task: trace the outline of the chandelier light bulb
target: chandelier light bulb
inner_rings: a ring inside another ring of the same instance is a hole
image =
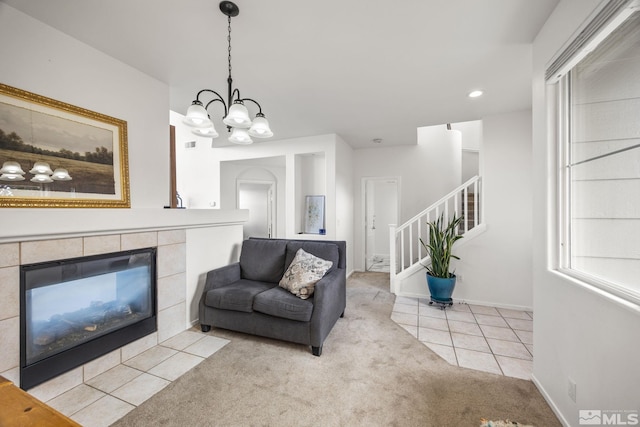
[[[253,141],[249,135],[247,130],[243,128],[234,128],[230,137],[229,136],[229,141],[236,144],[243,145],[248,145],[253,143]]]

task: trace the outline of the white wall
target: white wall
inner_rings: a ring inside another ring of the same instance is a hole
[[[481,154],[481,161],[484,210],[484,221],[487,227],[487,231],[461,247],[456,253],[462,260],[456,264],[458,273],[464,277],[456,286],[455,296],[465,300],[530,309],[533,305],[531,271],[532,215],[531,172],[531,110],[497,115],[483,118],[483,138]]]
[[[552,129],[548,126],[548,108],[547,89],[544,79],[545,68],[562,47],[572,40],[590,15],[604,3],[596,0],[562,0],[536,38],[533,48],[533,157],[534,161],[533,226],[534,350],[534,380],[565,425],[577,425],[579,409],[639,409],[640,366],[638,362],[640,319],[639,307],[625,303],[553,271],[554,253],[553,237],[555,230],[555,146]],[[569,378],[576,383],[577,399],[574,403],[567,394]]]
[[[214,170],[221,170],[221,163],[226,171],[229,165],[240,165],[245,164],[260,165],[261,159],[265,160],[277,157],[284,157],[284,191],[279,193],[284,194],[284,209],[279,208],[278,221],[284,223],[284,227],[278,227],[278,236],[286,238],[301,238],[331,240],[345,240],[347,244],[347,269],[351,272],[353,255],[353,198],[351,158],[353,150],[337,135],[331,134],[285,140],[279,140],[255,143],[248,146],[229,146],[215,148],[213,159],[194,158],[190,167],[200,167],[204,162]],[[326,235],[310,234],[299,234],[301,230],[304,196],[308,192],[321,192],[326,196],[325,215]],[[220,195],[220,185],[228,187],[230,178],[226,172],[223,181],[217,180],[212,184],[217,186]],[[223,205],[228,201],[225,195]]]
[[[206,279],[206,275],[210,270],[230,264],[239,260],[241,243],[243,239],[243,225],[231,225],[230,226],[192,229],[186,230],[186,278],[187,288],[186,292],[187,322],[191,325],[196,324],[199,316],[199,303]]]
[[[0,2],[0,55],[2,62],[0,69],[0,81],[5,84],[52,98],[79,107],[127,121],[131,208],[161,208],[169,202],[169,90],[168,86],[8,6]],[[19,214],[15,210],[3,209],[3,219],[18,227],[29,226],[21,223]],[[73,221],[74,210],[69,210],[69,221]]]
[[[336,208],[336,240],[345,240],[347,243],[347,274],[351,273],[354,267],[354,200],[357,196],[354,191],[353,180],[353,158],[354,150],[340,137],[336,135],[335,154],[335,186]]]
[[[472,121],[462,122],[452,124],[452,129],[461,132],[462,140],[462,174],[461,181],[466,182],[471,178],[479,174],[479,154],[482,144],[482,127],[483,125],[481,120],[476,120]]]
[[[183,124],[184,115],[170,110],[170,123],[175,127],[176,181],[177,191],[183,202],[183,206],[193,209],[200,209],[221,208],[220,189],[217,184],[220,172],[217,163],[212,161],[215,155],[215,150],[211,148],[211,139],[200,137],[193,134],[190,127]],[[195,148],[186,148],[184,143],[195,142]]]
[[[184,219],[200,216],[195,213],[162,209],[169,201],[169,87],[164,84],[0,2],[0,56],[2,63],[0,70],[0,82],[77,106],[127,121],[131,204],[131,209],[1,209],[0,214],[0,240],[9,236],[32,235],[35,229],[43,237],[61,234],[66,235],[100,233],[115,226],[129,229],[128,224],[136,224],[135,228],[152,227],[168,216],[173,219],[170,225],[163,224],[162,228],[181,228]],[[217,265],[230,257],[214,258],[217,254],[231,252],[231,244],[227,237],[220,240],[215,253],[209,252],[208,266]],[[211,242],[200,242],[204,247],[197,247],[198,243],[188,243],[188,251],[195,254],[209,247]],[[213,232],[226,236],[227,231],[221,226]],[[60,221],[43,221],[39,215],[49,218],[64,218]],[[225,213],[217,211],[209,219]],[[188,283],[191,293],[196,283]],[[196,263],[203,269],[207,263]],[[210,199],[215,200],[219,196],[212,194]],[[194,295],[186,295],[187,299],[194,299]],[[199,272],[186,272],[192,276]],[[11,224],[10,231],[5,224]]]
[[[305,223],[306,201],[306,196],[325,196],[325,203],[326,205],[327,179],[326,175],[327,167],[327,162],[324,152],[320,153],[311,153],[299,154],[295,156],[295,177],[296,175],[295,184],[296,191],[295,204],[295,221],[295,230],[298,232],[305,232],[306,225]],[[325,229],[327,224],[325,219]],[[325,208],[325,215],[327,214]]]
[[[413,146],[378,147],[354,151],[353,174],[355,192],[358,196],[354,200],[354,212],[356,220],[354,230],[355,260],[354,269],[361,271],[365,269],[363,256],[364,252],[363,221],[364,217],[361,197],[362,177],[385,177],[396,176],[401,178],[400,193],[400,212],[399,225],[418,213],[458,186],[461,178],[461,152],[460,139],[454,145],[451,137],[452,132],[446,130],[446,125],[418,128],[418,144]]]
[[[483,129],[481,155],[485,232],[455,249],[454,253],[460,257],[461,261],[451,260],[458,277],[454,294],[454,300],[520,309],[531,309],[533,305],[531,270],[532,215],[531,172],[531,112],[527,110],[483,118]],[[420,271],[402,283],[399,293],[428,296],[424,272]]]
[[[220,205],[222,209],[237,209],[237,186],[238,180],[259,181],[270,181],[275,182],[275,212],[276,216],[275,231],[274,237],[285,238],[286,228],[285,223],[286,189],[286,180],[285,157],[279,159],[262,159],[221,162],[219,166],[220,173],[219,177],[212,178],[208,185],[218,187],[220,194]]]
[[[460,131],[462,136],[462,150],[480,151],[482,144],[482,120],[474,120],[472,121],[460,122],[451,124],[451,128],[454,130]]]

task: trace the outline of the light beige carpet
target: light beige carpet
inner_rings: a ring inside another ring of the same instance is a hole
[[[532,382],[451,366],[392,321],[390,315],[395,297],[389,293],[389,275],[384,273],[354,273],[348,281],[346,316],[339,320],[325,342],[322,357],[314,357],[306,346],[291,344],[212,328],[211,334],[232,340],[229,344],[121,419],[115,426],[418,426],[479,426],[482,419],[508,419],[540,427],[561,426]]]

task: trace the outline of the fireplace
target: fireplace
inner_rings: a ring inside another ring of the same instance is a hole
[[[20,387],[26,390],[156,331],[156,248],[141,249],[25,265],[20,266]]]

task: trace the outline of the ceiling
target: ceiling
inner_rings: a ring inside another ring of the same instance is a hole
[[[417,127],[480,119],[484,116],[531,108],[531,43],[559,0],[409,0],[390,2],[375,0],[236,0],[241,13],[232,20],[232,76],[243,97],[253,98],[260,103],[277,139],[336,133],[355,148],[373,147],[373,138],[382,138],[384,146],[416,143]],[[227,60],[227,18],[218,9],[218,0],[0,0],[13,7],[169,85],[171,109],[184,114],[199,89],[211,88],[226,96]],[[474,89],[482,89],[486,94],[472,100],[466,94]],[[214,104],[209,111],[212,117],[222,115],[222,108]],[[220,122],[215,122],[218,132],[225,130]]]

